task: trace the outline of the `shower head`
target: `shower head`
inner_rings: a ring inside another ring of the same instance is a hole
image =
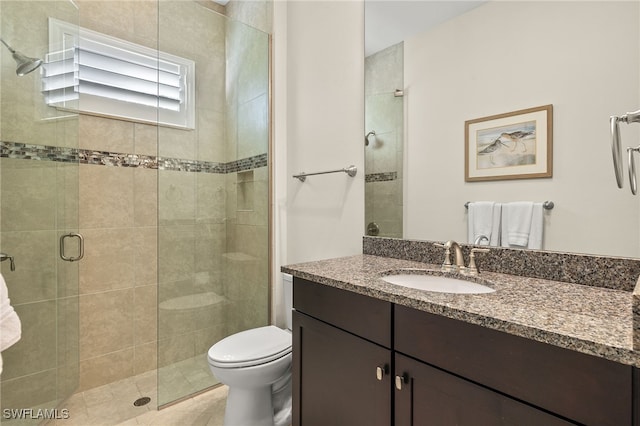
[[[13,58],[17,62],[16,74],[19,76],[23,76],[37,69],[42,63],[42,59],[29,57],[15,50],[10,46],[2,39],[0,37],[0,41],[4,44],[12,54]]]
[[[376,132],[375,131],[371,131],[367,133],[365,137],[365,146],[368,146],[370,142],[369,139],[370,136],[376,136]]]

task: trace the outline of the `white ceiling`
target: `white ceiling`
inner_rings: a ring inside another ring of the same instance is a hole
[[[423,32],[484,3],[486,1],[469,1],[447,0],[434,1],[430,0],[365,0],[365,57],[398,43],[413,35]]]

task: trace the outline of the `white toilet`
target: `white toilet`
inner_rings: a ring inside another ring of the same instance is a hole
[[[292,339],[290,330],[292,325],[292,275],[283,274],[284,297],[287,320],[287,331],[271,325],[240,332],[225,338],[214,344],[208,351],[208,362],[213,375],[222,383],[227,385],[229,389],[224,419],[224,426],[283,426],[291,424],[291,389]]]

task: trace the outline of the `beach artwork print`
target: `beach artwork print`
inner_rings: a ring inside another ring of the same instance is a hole
[[[536,121],[524,122],[502,127],[478,130],[476,136],[477,143],[476,160],[476,165],[477,169],[486,169],[519,166],[536,164]]]
[[[552,105],[545,106],[533,108],[471,120],[465,121],[465,181],[479,181],[552,177]]]

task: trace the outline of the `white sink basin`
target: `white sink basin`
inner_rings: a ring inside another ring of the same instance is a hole
[[[433,275],[413,274],[395,274],[381,277],[383,280],[390,283],[406,287],[434,292],[464,294],[471,294],[490,293],[496,291],[488,286],[460,279],[450,277]]]

